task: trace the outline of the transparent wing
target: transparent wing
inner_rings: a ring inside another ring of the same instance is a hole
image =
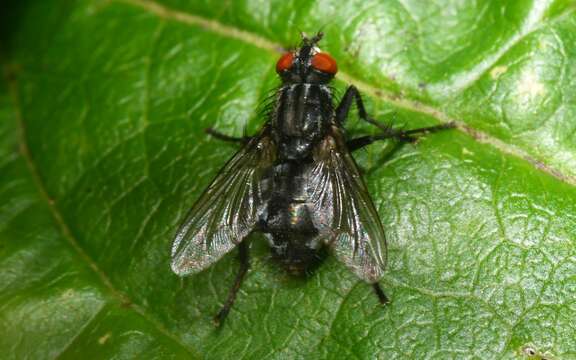
[[[357,276],[368,282],[375,282],[382,276],[386,263],[386,239],[382,224],[355,162],[343,144],[343,139],[339,133],[334,133],[319,144],[315,156],[316,164],[312,170],[310,179],[312,200],[315,205],[314,217],[316,226],[325,242],[332,247],[337,258],[348,266]]]
[[[267,136],[261,136],[254,139],[232,157],[193,206],[178,231],[173,242],[171,267],[174,272],[181,276],[201,271],[216,261],[242,241],[253,229],[257,220],[258,210],[263,202],[262,185],[260,181],[263,174],[272,164],[274,153],[272,144]]]

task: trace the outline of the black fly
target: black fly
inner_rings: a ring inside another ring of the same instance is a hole
[[[229,160],[192,208],[177,233],[172,248],[172,271],[181,276],[198,272],[206,268],[237,246],[239,247],[240,269],[226,302],[214,319],[218,325],[224,320],[233,304],[243,279],[249,267],[249,245],[246,239],[251,232],[258,231],[267,236],[273,257],[292,275],[303,275],[318,265],[327,249],[359,277],[372,285],[381,303],[387,303],[388,299],[377,282],[383,273],[386,262],[386,238],[381,222],[351,153],[378,140],[393,138],[403,141],[413,141],[413,135],[440,130],[451,125],[443,125],[405,131],[395,130],[372,119],[366,114],[361,96],[353,85],[348,88],[338,106],[334,106],[330,83],[337,71],[337,64],[333,58],[316,47],[323,34],[319,33],[312,38],[304,37],[300,47],[281,56],[276,65],[276,71],[283,81],[275,96],[274,107],[259,134],[252,137],[235,138],[207,129],[214,137],[243,144],[242,148]],[[346,139],[344,125],[354,101],[361,119],[379,127],[379,135]]]

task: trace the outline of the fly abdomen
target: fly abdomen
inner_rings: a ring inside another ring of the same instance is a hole
[[[261,230],[268,238],[272,252],[273,258],[277,260],[287,272],[293,275],[303,275],[316,266],[323,257],[318,242],[314,240],[317,238],[318,232],[313,224],[310,212],[310,204],[280,197],[275,197],[270,200],[266,218],[263,222]]]
[[[280,232],[267,235],[271,242],[271,248],[272,258],[278,262],[288,274],[295,276],[301,276],[306,275],[313,271],[322,261],[326,256],[326,250],[324,246],[314,247],[312,240],[315,237],[310,237],[297,233],[283,232]]]
[[[263,231],[271,234],[287,232],[300,234],[306,236],[314,236],[318,233],[313,224],[309,211],[309,207],[307,203],[295,202],[278,197],[271,199],[268,207],[268,211]]]

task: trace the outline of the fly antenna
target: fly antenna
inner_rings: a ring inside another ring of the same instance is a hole
[[[300,32],[302,39],[302,43],[304,46],[308,46],[312,47],[316,45],[322,38],[324,34],[322,31],[318,31],[313,37],[309,38],[306,33],[302,32]]]
[[[315,45],[321,40],[324,35],[324,34],[321,30],[317,32],[317,33],[314,37],[310,39],[310,45],[313,46]]]

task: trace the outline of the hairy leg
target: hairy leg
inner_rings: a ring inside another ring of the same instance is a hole
[[[240,243],[238,256],[240,263],[240,267],[235,279],[233,286],[229,289],[228,297],[225,303],[221,309],[214,318],[214,322],[216,326],[220,326],[224,321],[228,314],[235,301],[238,292],[248,270],[250,266],[249,261],[249,248],[246,239]]]
[[[355,86],[351,85],[347,89],[338,106],[336,110],[336,120],[339,125],[343,126],[347,118],[352,105],[355,102],[360,119],[369,123],[383,130],[387,130],[389,127],[385,124],[379,122],[370,117],[366,112],[363,100],[361,94]]]
[[[390,303],[390,301],[379,285],[378,283],[373,283],[372,285],[375,292],[378,298],[380,303],[383,305]]]
[[[347,144],[349,151],[355,151],[373,143],[376,141],[388,139],[395,139],[402,142],[413,142],[416,140],[415,135],[420,135],[440,131],[445,129],[449,129],[455,127],[451,122],[446,124],[408,130],[399,130],[388,128],[380,134],[363,136],[349,140]]]
[[[355,102],[360,119],[369,123],[379,128],[383,132],[373,136],[365,136],[350,140],[347,145],[350,151],[359,149],[379,140],[389,139],[393,138],[399,141],[406,142],[412,142],[417,139],[413,136],[422,134],[434,132],[454,127],[454,123],[450,123],[434,126],[408,130],[397,130],[392,128],[388,125],[377,121],[367,115],[362,97],[357,88],[353,86],[349,86],[336,110],[336,121],[340,126],[344,125],[353,103]]]

